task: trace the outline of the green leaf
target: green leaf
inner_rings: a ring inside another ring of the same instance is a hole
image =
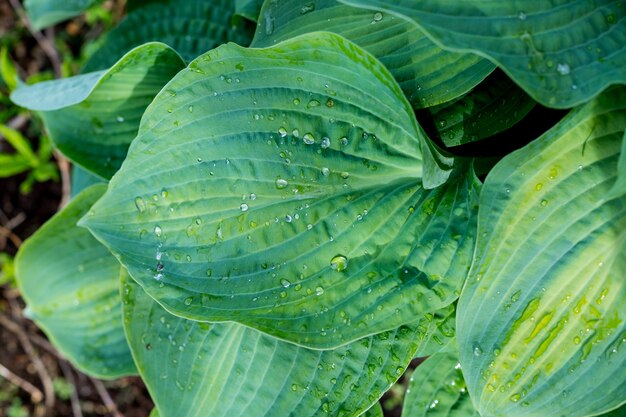
[[[343,36],[365,49],[380,60],[396,78],[414,108],[428,107],[449,101],[465,93],[482,81],[494,68],[492,63],[473,54],[455,53],[443,50],[426,37],[414,24],[389,14],[351,7],[343,4],[336,0],[319,0],[303,2],[299,0],[284,0],[280,2],[265,2],[261,12],[253,46],[270,46],[278,42],[303,34],[321,30],[333,32]]]
[[[27,304],[29,314],[44,331],[58,350],[83,372],[103,378],[114,378],[136,372],[125,337],[122,324],[121,301],[119,295],[119,282],[120,266],[113,256],[85,230],[76,226],[76,222],[104,192],[107,186],[99,185],[87,189],[73,200],[24,243],[16,257],[15,270],[20,291]]]
[[[626,404],[619,407],[619,408],[605,414],[602,414],[601,417],[626,417]]]
[[[416,317],[448,305],[457,298],[473,250],[475,201],[478,187],[473,175],[461,175],[438,189],[425,190],[421,183],[420,134],[411,108],[393,78],[377,60],[346,40],[329,32],[301,36],[266,49],[246,49],[229,43],[199,58],[175,78],[146,111],[139,134],[121,171],[112,180],[109,190],[82,222],[115,253],[147,292],[175,314],[203,321],[236,321],[303,345],[329,348],[412,321]]]
[[[402,375],[416,348],[416,325],[410,325],[368,337],[335,350],[313,350],[299,347],[234,323],[213,324],[190,321],[171,315],[150,297],[131,279],[126,279],[122,285],[123,291],[125,327],[130,345],[139,370],[162,417],[195,416],[231,416],[240,415],[248,417],[277,416],[356,416],[368,408]]]
[[[538,104],[533,100],[501,71],[497,70],[473,90],[459,98],[443,104],[425,109],[418,113],[418,120],[431,138],[440,140],[448,147],[453,147],[487,138],[508,129],[520,121]]]
[[[625,137],[622,142],[622,147],[618,164],[617,171],[618,169],[617,179],[614,185],[611,189],[606,197],[608,199],[617,198],[626,195],[626,133]]]
[[[22,134],[22,133],[10,127],[0,123],[0,133],[25,161],[32,167],[37,166],[39,163],[37,156],[33,151],[28,140]]]
[[[404,400],[402,417],[481,417],[473,407],[471,399],[467,393],[462,373],[456,353],[437,353],[418,366],[412,375]]]
[[[244,17],[254,22],[257,22],[259,17],[260,11],[263,4],[263,0],[235,0],[235,4],[236,14]]]
[[[586,105],[575,109],[544,136],[500,161],[487,178],[480,197],[477,249],[469,277],[459,302],[457,320],[457,337],[461,360],[470,393],[482,417],[545,415],[590,416],[610,410],[626,401],[626,281],[622,278],[626,267],[626,201],[624,197],[607,201],[603,198],[615,181],[617,163],[626,125],[626,88],[612,88]]]
[[[24,159],[24,157],[18,154],[0,154],[0,178],[5,178],[10,177],[29,170],[31,167],[30,163]]]
[[[160,417],[160,415],[157,408],[154,408],[151,412],[149,417]]]
[[[156,1],[131,11],[117,27],[107,34],[102,44],[85,65],[83,73],[108,68],[131,49],[147,42],[159,41],[168,45],[178,52],[186,61],[190,61],[205,52],[223,43],[231,41],[247,46],[252,36],[251,31],[241,26],[233,26],[231,21],[235,11],[235,2],[231,0],[170,0],[166,2]]]
[[[14,90],[18,86],[19,78],[15,66],[11,60],[8,54],[8,48],[4,46],[0,48],[0,76],[10,91]]]
[[[24,5],[34,30],[38,31],[48,26],[50,26],[78,15],[86,9],[100,1],[101,0],[65,0],[61,1],[55,0],[25,0]]]
[[[382,407],[379,402],[377,402],[369,409],[364,413],[360,416],[365,417],[384,417],[383,411]]]
[[[53,142],[69,159],[91,172],[104,178],[109,178],[117,171],[125,157],[128,146],[136,135],[144,110],[166,83],[180,70],[184,67],[184,63],[175,51],[161,43],[148,43],[131,51],[109,70],[18,88],[10,97],[15,103],[33,110],[39,110]]]
[[[456,351],[455,326],[456,326],[455,319],[456,312],[455,305],[453,304],[427,315],[426,327],[420,329],[420,344],[418,349],[415,354],[415,357],[425,357],[430,356],[439,352],[443,352]]]
[[[460,0],[447,1],[429,0],[418,2],[407,0],[340,0],[345,3],[375,9],[387,10],[412,20],[436,42],[451,51],[472,52],[488,58],[499,66],[537,101],[549,107],[566,108],[588,101],[609,85],[626,83],[626,7],[623,1],[583,0],[551,0],[519,3],[510,1],[488,0],[477,3]]]
[[[105,182],[101,178],[96,176],[81,168],[77,165],[73,165],[71,172],[71,198],[73,198],[85,189],[92,185],[101,183]]]

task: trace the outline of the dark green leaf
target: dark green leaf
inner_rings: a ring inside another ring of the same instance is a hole
[[[497,64],[537,101],[549,107],[566,108],[585,102],[610,85],[626,83],[626,3],[622,0],[550,0],[527,2],[488,0],[477,2],[462,0],[441,1],[437,0],[416,1],[412,0],[340,0],[349,4],[390,11],[411,19],[440,45],[453,51],[472,51],[481,56],[487,57]]]
[[[38,31],[46,27],[68,19],[78,15],[89,7],[99,2],[101,0],[64,0],[60,1],[56,0],[25,0],[24,5],[33,28]]]
[[[166,2],[156,1],[137,8],[128,14],[122,22],[107,35],[99,49],[93,54],[85,65],[83,72],[89,72],[108,68],[130,50],[147,42],[159,41],[167,44],[179,53],[186,61],[190,61],[205,52],[223,43],[230,41],[247,46],[252,36],[251,31],[241,26],[235,26],[231,23],[235,10],[235,2],[231,0],[170,0]]]
[[[428,107],[449,101],[465,93],[482,81],[494,68],[492,63],[473,54],[447,52],[441,49],[429,39],[413,24],[390,14],[361,9],[345,5],[336,0],[319,0],[303,2],[299,0],[284,0],[280,2],[268,1],[264,3],[253,45],[258,46],[270,46],[278,42],[303,34],[321,30],[333,32],[343,36],[365,49],[380,60],[392,73],[402,88],[414,108]]]

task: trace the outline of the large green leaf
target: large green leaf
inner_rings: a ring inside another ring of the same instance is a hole
[[[69,159],[86,169],[104,178],[109,178],[117,171],[125,157],[129,145],[137,133],[143,112],[155,96],[170,79],[184,67],[184,62],[174,50],[161,43],[149,43],[135,49],[127,54],[109,70],[21,87],[14,91],[10,98],[18,105],[39,111],[54,143]]]
[[[626,400],[626,282],[623,278],[626,270],[626,197],[606,201],[603,197],[615,182],[617,162],[626,126],[626,88],[613,88],[571,113],[544,136],[502,160],[488,176],[480,197],[477,249],[469,277],[458,306],[457,333],[460,356],[470,393],[483,417],[553,415],[572,417],[594,415],[615,407]]]
[[[123,291],[125,327],[132,352],[141,374],[162,417],[226,416],[267,417],[282,416],[357,416],[368,408],[402,375],[416,348],[417,325],[403,326],[397,329],[368,337],[335,350],[313,350],[299,347],[237,324],[210,324],[191,321],[171,315],[150,297],[131,279],[126,279],[122,286]]]
[[[620,197],[626,195],[626,132],[625,136],[622,142],[622,147],[618,164],[618,176],[616,181],[614,185],[607,195],[607,198],[615,198]]]
[[[106,185],[96,185],[85,190],[42,227],[21,247],[16,259],[16,277],[21,294],[26,301],[29,313],[39,327],[43,329],[55,346],[76,366],[84,372],[103,378],[114,378],[136,372],[123,330],[121,304],[119,293],[119,277],[120,265],[104,246],[94,239],[88,231],[76,226],[76,222],[88,211],[91,206],[104,192]]]
[[[415,108],[429,107],[451,100],[467,92],[485,78],[494,68],[492,63],[473,54],[455,53],[442,50],[428,38],[413,24],[389,14],[351,7],[343,4],[336,0],[318,0],[303,2],[299,0],[283,0],[279,2],[266,1],[260,13],[259,23],[253,43],[256,47],[273,45],[278,42],[306,33],[322,30],[337,33],[354,42],[378,58],[392,73]]]
[[[100,177],[96,176],[81,168],[77,165],[73,165],[71,171],[71,198],[73,198],[85,189],[92,185],[102,183],[104,182]]]
[[[474,408],[468,394],[456,353],[437,353],[418,366],[412,375],[405,396],[402,413],[402,417],[480,417],[478,413]]]
[[[415,1],[411,0],[340,0],[345,3],[393,12],[411,19],[440,45],[453,51],[472,52],[488,58],[498,65],[536,100],[549,107],[567,108],[587,101],[611,84],[626,83],[626,3],[622,0],[551,0],[527,2],[492,0],[471,1],[461,0],[442,1],[436,0]]]
[[[404,324],[425,313],[446,306],[456,299],[473,251],[477,183],[471,174],[463,175],[432,191],[422,188],[421,137],[410,106],[392,77],[377,60],[346,40],[331,33],[313,33],[264,49],[246,49],[229,43],[195,60],[167,86],[145,113],[140,132],[120,172],[113,178],[109,191],[82,222],[115,253],[149,294],[177,315],[205,321],[236,321],[304,345],[328,348]]]
[[[365,417],[384,417],[383,411],[382,407],[379,402],[377,402],[369,409],[364,413],[360,416]]]
[[[55,0],[25,0],[24,5],[32,25],[35,30],[39,30],[78,15],[89,7],[99,2],[101,0],[65,0],[61,1]]]
[[[234,26],[231,21],[235,11],[235,2],[231,0],[170,0],[166,1],[154,1],[132,10],[118,26],[108,33],[97,50],[89,59],[82,72],[96,71],[110,67],[122,56],[133,48],[148,42],[156,41],[165,43],[177,51],[186,61],[190,61],[205,52],[223,43],[231,41],[247,46],[252,38],[252,31],[241,25]]]
[[[456,352],[456,342],[455,335],[456,327],[455,316],[456,312],[455,303],[432,313],[427,314],[424,323],[424,327],[420,328],[420,344],[418,349],[415,353],[415,357],[425,357],[433,355],[439,352],[447,352],[451,351]]]

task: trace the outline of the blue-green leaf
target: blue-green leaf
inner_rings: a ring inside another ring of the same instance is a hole
[[[89,7],[99,2],[101,0],[65,0],[61,1],[55,0],[25,0],[24,5],[33,28],[37,31],[78,15]]]
[[[10,97],[18,105],[40,112],[51,138],[58,149],[74,162],[89,171],[104,178],[110,178],[118,169],[125,157],[129,145],[136,135],[143,112],[155,96],[170,79],[185,66],[176,51],[161,43],[150,43],[134,49],[108,70],[17,88]]]
[[[136,373],[122,326],[122,316],[119,286],[120,265],[112,255],[84,229],[76,226],[76,221],[89,210],[94,201],[102,195],[106,187],[99,184],[85,190],[27,240],[21,248],[16,259],[15,268],[17,282],[21,293],[27,304],[29,314],[62,354],[83,372],[103,378],[112,378]]]
[[[427,191],[422,184],[421,137],[412,109],[392,77],[377,60],[346,40],[331,33],[316,33],[289,40],[268,49],[245,49],[229,43],[199,58],[173,80],[146,111],[140,131],[120,172],[113,178],[108,192],[82,222],[119,257],[148,293],[177,315],[205,321],[236,321],[303,345],[330,348],[407,323],[426,313],[447,306],[457,298],[473,251],[475,199],[479,187],[472,173],[463,172],[443,186]]]

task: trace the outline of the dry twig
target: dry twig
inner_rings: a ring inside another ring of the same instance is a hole
[[[15,12],[40,46],[50,61],[54,71],[55,78],[61,78],[61,62],[57,51],[51,38],[46,37],[40,32],[35,31],[27,17],[22,6],[18,0],[9,0]],[[49,31],[48,34],[54,34],[54,31]]]
[[[9,370],[4,365],[0,364],[0,375],[7,380],[25,391],[30,394],[33,403],[40,403],[43,399],[43,393],[38,388],[34,386],[29,382],[23,379]]]
[[[71,186],[70,170],[70,166],[69,162],[63,155],[56,151],[54,153],[61,176],[62,190],[62,196],[61,200],[59,204],[59,210],[63,208],[70,200]]]
[[[99,380],[95,378],[89,377],[101,398],[104,404],[113,417],[124,417],[119,411],[115,403],[112,399],[106,388],[103,383]]]
[[[76,417],[83,417],[77,390],[76,387],[76,383],[71,370],[70,366],[63,360],[59,360],[58,362],[66,380],[72,385],[72,392],[70,398],[72,408],[73,416]]]

